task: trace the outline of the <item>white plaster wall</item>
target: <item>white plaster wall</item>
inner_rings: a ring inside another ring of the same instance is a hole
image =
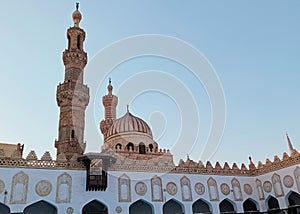
[[[98,200],[107,206],[110,214],[115,213],[116,207],[121,206],[124,214],[129,213],[129,206],[136,201],[142,199],[152,205],[156,214],[162,213],[164,203],[171,199],[175,199],[184,205],[186,214],[192,214],[192,204],[200,198],[209,203],[214,214],[219,212],[219,203],[226,198],[234,202],[237,212],[243,212],[243,202],[249,198],[251,198],[259,204],[261,211],[267,211],[266,200],[260,200],[259,199],[255,182],[256,178],[260,179],[262,183],[267,180],[271,181],[271,178],[274,172],[269,173],[255,177],[219,176],[216,175],[174,174],[135,172],[119,172],[113,171],[109,172],[108,181],[108,187],[106,191],[85,191],[86,181],[86,170],[65,170],[43,169],[4,168],[0,168],[0,180],[4,181],[7,192],[7,204],[10,208],[12,212],[21,212],[29,205],[42,200],[46,201],[57,207],[59,214],[66,213],[66,209],[71,206],[74,210],[74,213],[81,214],[82,208],[88,203],[93,200]],[[27,204],[9,204],[10,200],[12,177],[20,171],[25,173],[29,176]],[[72,191],[70,203],[56,203],[56,189],[57,177],[65,172],[72,176]],[[131,180],[131,202],[118,202],[118,177],[125,173]],[[221,183],[227,183],[231,188],[231,181],[234,177],[239,180],[242,192],[243,201],[234,201],[232,190],[227,196],[222,194],[220,187]],[[151,178],[156,175],[162,178],[163,202],[152,202],[151,191]],[[193,201],[182,201],[180,180],[183,176],[187,176],[190,180],[192,197]],[[52,184],[52,190],[49,195],[42,197],[37,194],[35,190],[35,184],[41,180],[49,180]],[[211,177],[216,179],[220,201],[210,201],[209,196],[207,181]],[[298,192],[296,183],[290,188],[286,188],[282,182],[285,196],[277,198],[282,209],[287,207],[287,200],[286,195],[291,191]],[[135,191],[135,184],[142,180],[147,186],[147,193],[143,196],[138,195]],[[280,175],[282,180],[285,175],[291,175],[294,179],[293,171],[298,166],[292,166],[275,172]],[[177,193],[173,196],[167,193],[166,186],[168,182],[174,182],[177,186]],[[194,187],[197,182],[203,183],[205,187],[205,193],[199,196],[195,191]],[[250,196],[244,192],[243,187],[246,182],[252,186],[253,192]],[[275,196],[274,189],[269,193],[264,192],[266,199],[270,195]],[[0,201],[3,203],[4,196],[4,192],[0,194]]]

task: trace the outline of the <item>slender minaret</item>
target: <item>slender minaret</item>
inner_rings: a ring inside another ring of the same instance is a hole
[[[107,86],[108,94],[102,97],[102,101],[104,108],[104,121],[103,119],[100,123],[100,128],[105,140],[107,136],[107,132],[109,128],[113,123],[116,119],[116,107],[118,103],[118,97],[112,94],[113,88],[113,87],[111,84],[111,79],[109,79],[109,85]]]
[[[78,9],[80,3],[76,3],[76,10],[73,12],[72,17],[75,25],[67,30],[68,48],[63,53],[63,60],[65,68],[65,77],[64,82],[59,84],[57,87],[57,92],[56,96],[58,105],[60,108],[60,113],[58,134],[58,138],[55,142],[55,146],[57,149],[57,158],[65,156],[69,161],[73,157],[84,154],[85,148],[84,138],[85,116],[85,110],[89,101],[89,88],[83,84],[83,75],[85,66],[87,63],[87,55],[83,48],[83,43],[85,39],[85,31],[79,27],[82,16]]]
[[[288,144],[288,147],[290,154],[292,153],[294,149],[292,145],[291,141],[288,135],[288,133],[286,133],[287,140]]]

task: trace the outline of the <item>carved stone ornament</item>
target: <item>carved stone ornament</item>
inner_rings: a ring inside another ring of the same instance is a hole
[[[5,184],[4,181],[0,180],[0,194],[2,194],[5,188]]]
[[[176,194],[178,190],[177,189],[177,185],[173,182],[169,182],[168,184],[167,182],[166,189],[168,193],[168,194],[173,195],[175,195]]]
[[[246,194],[251,195],[253,191],[253,190],[250,184],[244,184],[244,191]]]
[[[122,208],[119,206],[116,207],[116,212],[119,213],[123,212],[122,211]]]
[[[222,183],[221,186],[221,191],[224,195],[228,195],[230,193],[230,189],[229,185],[225,184],[227,183]]]
[[[52,190],[52,185],[49,181],[45,180],[42,180],[40,181],[36,184],[35,189],[36,193],[40,196],[45,196],[49,195]]]
[[[205,193],[205,186],[201,183],[196,183],[194,187],[195,188],[195,192],[199,195],[201,195]]]
[[[68,207],[66,211],[67,214],[73,214],[74,210],[72,207]]]
[[[294,181],[292,177],[293,176],[287,175],[285,177],[284,175],[283,182],[285,187],[289,188],[293,186],[294,185]],[[1,194],[1,190],[0,192]]]
[[[266,181],[263,183],[263,187],[264,191],[268,193],[272,191],[272,183],[270,181]]]
[[[147,191],[147,187],[145,183],[143,182],[138,182],[137,184],[136,182],[135,189],[136,193],[141,196],[145,195]]]

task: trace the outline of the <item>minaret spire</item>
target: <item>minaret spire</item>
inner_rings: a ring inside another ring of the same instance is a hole
[[[289,152],[292,153],[294,149],[290,139],[288,135],[288,133],[286,133],[286,137],[287,139]]]
[[[87,62],[87,54],[84,50],[83,45],[85,38],[85,31],[79,27],[82,16],[78,9],[79,5],[76,3],[76,9],[73,13],[72,16],[74,23],[74,27],[70,27],[67,31],[68,45],[67,49],[63,53],[63,60],[65,68],[65,75],[64,82],[59,84],[57,87],[57,92],[56,96],[58,105],[60,109],[59,127],[58,130],[58,138],[55,142],[55,146],[57,149],[57,159],[65,157],[68,160],[84,153],[86,144],[84,142],[85,114],[85,110],[89,101],[89,88],[83,83],[84,69]]]

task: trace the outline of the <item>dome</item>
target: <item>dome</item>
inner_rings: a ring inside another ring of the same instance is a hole
[[[152,133],[150,128],[146,122],[140,118],[137,117],[133,115],[128,111],[127,112],[124,116],[120,118],[115,120],[110,128],[109,128],[107,137],[114,136],[112,135],[117,135],[123,133],[132,133],[136,132],[145,134],[152,138]]]

